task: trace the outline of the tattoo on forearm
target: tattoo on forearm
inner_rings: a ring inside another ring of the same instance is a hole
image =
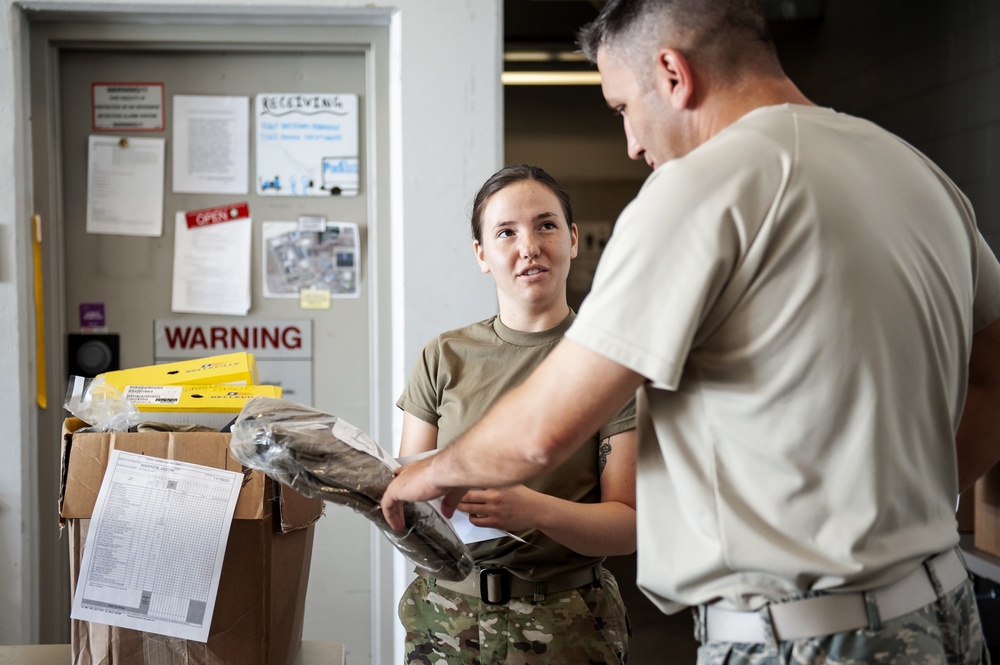
[[[599,475],[603,473],[607,462],[607,458],[612,449],[610,442],[610,436],[601,441],[599,448],[599,454],[598,465]]]

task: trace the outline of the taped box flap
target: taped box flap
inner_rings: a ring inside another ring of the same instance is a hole
[[[315,522],[324,515],[324,503],[322,499],[306,497],[293,489],[275,482],[275,490],[278,494],[281,530],[284,533],[309,526]]]
[[[264,474],[258,471],[244,470],[241,464],[230,456],[228,447],[230,437],[229,433],[203,432],[74,433],[83,423],[70,418],[64,425],[62,484],[60,491],[60,519],[90,518],[104,477],[111,451],[116,449],[157,458],[182,461],[209,467],[244,473],[243,483],[234,513],[234,519],[262,519],[270,512],[264,500]]]

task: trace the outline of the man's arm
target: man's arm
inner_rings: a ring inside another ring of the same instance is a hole
[[[381,503],[384,515],[394,530],[404,528],[402,505],[405,501],[427,500],[443,496],[445,512],[449,516],[467,487],[486,488],[507,486],[527,480],[555,468],[569,457],[582,442],[614,414],[644,380],[642,376],[568,339],[564,339],[522,384],[504,395],[477,424],[437,455],[405,466],[387,489]]]
[[[1000,459],[1000,319],[974,335],[970,357],[968,393],[957,435],[957,448],[960,491],[968,488],[981,476],[991,469]]]

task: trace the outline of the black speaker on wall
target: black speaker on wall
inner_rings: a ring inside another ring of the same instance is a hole
[[[104,372],[113,371],[120,369],[119,351],[119,334],[101,334],[69,333],[67,340],[67,372],[69,376],[93,377]]]

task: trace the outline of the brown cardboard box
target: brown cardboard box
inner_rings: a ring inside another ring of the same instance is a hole
[[[322,500],[307,498],[272,481],[261,472],[248,470],[238,499],[224,559],[221,578],[208,643],[201,643],[90,622],[72,620],[71,638],[74,665],[113,663],[117,665],[169,664],[200,665],[235,663],[242,665],[289,665],[301,643],[305,599],[313,540],[313,524],[323,513]],[[61,484],[59,502],[61,524],[68,526],[71,580],[75,590],[87,529],[111,450],[116,449],[236,471],[243,467],[228,454],[229,433],[72,433],[86,425],[78,419],[68,419],[64,426]]]
[[[975,488],[976,503],[975,508],[975,528],[974,543],[976,548],[1000,558],[1000,465],[997,465],[988,473],[977,481]]]

